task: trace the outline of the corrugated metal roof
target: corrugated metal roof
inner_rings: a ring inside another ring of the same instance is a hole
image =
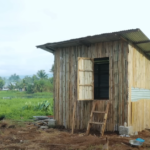
[[[132,30],[127,30],[116,32],[102,34],[98,35],[90,36],[74,39],[69,40],[65,41],[51,43],[47,43],[42,45],[37,46],[37,48],[40,48],[53,53],[55,50],[55,49],[60,47],[63,48],[63,47],[76,46],[83,44],[88,46],[94,43],[101,42],[112,41],[121,40],[119,39],[123,38],[131,42],[141,49],[145,52],[150,52],[150,41],[148,37],[139,29],[130,29]],[[150,53],[146,53],[149,54],[150,54]]]

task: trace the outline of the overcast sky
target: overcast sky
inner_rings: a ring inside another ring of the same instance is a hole
[[[54,56],[50,53],[35,47],[37,45],[44,44],[50,42],[55,42],[85,36],[117,31],[129,29],[139,28],[150,38],[150,23],[149,18],[150,10],[149,8],[150,4],[150,0],[123,0],[125,1],[117,0],[0,0],[0,76],[9,76],[12,74],[16,73],[19,75],[29,75],[36,74],[37,71],[43,69],[48,73],[54,61]]]

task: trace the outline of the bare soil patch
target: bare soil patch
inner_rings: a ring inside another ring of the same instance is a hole
[[[143,131],[138,134],[140,135],[129,137],[130,138],[125,137],[121,137],[116,133],[105,133],[104,137],[102,138],[98,137],[99,132],[92,132],[91,135],[87,136],[84,133],[86,132],[76,132],[73,136],[70,131],[62,129],[53,129],[53,128],[42,130],[35,126],[26,124],[25,126],[21,126],[9,124],[8,122],[2,121],[0,123],[0,149],[5,150],[100,150],[104,149],[106,142],[106,135],[109,139],[109,150],[139,150],[150,150],[150,132],[146,130]],[[138,138],[138,137],[143,139],[146,141],[145,142],[142,147],[138,148],[139,147],[131,147],[129,143],[129,140]]]

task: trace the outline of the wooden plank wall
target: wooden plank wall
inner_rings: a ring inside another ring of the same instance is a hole
[[[132,95],[131,91],[132,86],[133,88],[150,89],[150,58],[146,57],[146,55],[141,51],[134,47],[130,44],[129,47],[129,55],[128,59],[129,65],[128,63],[129,77],[129,95],[128,116],[128,121],[129,125],[133,126],[133,131],[140,131],[144,129],[149,127],[150,129],[150,111],[149,113],[150,107],[150,99],[142,99],[135,102],[133,101],[132,103],[131,99],[131,95]]]
[[[135,102],[132,102],[132,122],[133,132],[136,132],[141,131],[146,128],[150,128],[150,111],[149,113],[150,107],[150,100],[143,99]]]
[[[63,48],[58,48],[55,52],[55,70],[54,74],[55,77],[54,82],[55,88],[54,99],[55,103],[54,110],[54,116],[56,120],[58,125],[63,125],[67,128],[71,128],[72,121],[73,107],[74,101],[76,102],[75,121],[75,129],[85,129],[89,120],[91,110],[92,106],[92,101],[77,101],[77,58],[79,57],[98,58],[109,57],[109,63],[110,61],[109,70],[109,100],[111,101],[106,128],[107,131],[111,131],[118,130],[118,125],[123,125],[126,120],[127,123],[127,113],[128,109],[127,105],[128,97],[128,83],[127,79],[128,71],[127,61],[128,55],[128,43],[120,40],[120,41],[96,43],[88,47],[82,45],[78,46]],[[102,101],[98,101],[99,105],[98,104],[97,110],[105,110],[107,101],[103,99]],[[102,118],[98,118],[99,120]]]

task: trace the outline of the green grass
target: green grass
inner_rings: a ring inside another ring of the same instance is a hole
[[[34,97],[51,97],[54,95],[52,93],[48,92],[35,93],[31,94],[27,94],[26,92],[12,91],[0,91],[0,98],[7,97],[13,97],[11,98],[16,97],[14,98],[27,97],[29,96]]]
[[[53,102],[52,93],[47,92],[39,93],[30,94],[26,94],[26,92],[10,91],[0,91],[0,115],[5,115],[6,119],[17,120],[27,121],[28,120],[32,118],[32,116],[45,115],[53,115]],[[47,111],[36,110],[30,109],[23,109],[26,103],[31,103],[31,105],[36,105],[40,102],[46,101],[44,100],[48,100],[51,104],[51,110]],[[27,96],[36,96],[36,98],[24,98]],[[10,99],[4,99],[1,97],[13,97]],[[42,98],[37,98],[40,97],[41,97],[42,95]],[[17,98],[14,98],[15,97]]]

